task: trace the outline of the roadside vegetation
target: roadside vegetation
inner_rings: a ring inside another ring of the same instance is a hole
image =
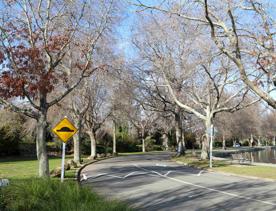
[[[98,211],[102,211],[117,210],[115,211],[132,210],[124,204],[116,201],[107,200],[99,196],[88,188],[82,187],[75,183],[76,182],[69,181],[62,183],[56,180],[42,179],[26,179],[14,182],[13,182],[8,186],[4,188],[0,189],[0,211],[10,210],[47,211],[56,211],[66,210],[75,211],[79,210],[84,211],[93,210]]]
[[[117,201],[105,199],[94,192],[91,189],[80,186],[75,179],[76,172],[78,168],[71,168],[65,172],[65,182],[61,184],[59,176],[49,179],[40,179],[37,174],[38,162],[35,158],[13,157],[0,158],[0,178],[7,178],[10,180],[10,184],[6,187],[0,188],[0,211],[24,210],[32,211],[39,210],[43,211],[58,210],[56,211],[65,210],[79,210],[83,211],[94,210],[114,210],[118,211],[122,210],[131,210],[127,205]],[[54,169],[61,164],[61,158],[49,158],[50,170]],[[71,156],[66,156],[67,161],[73,158]],[[88,161],[86,158],[84,162]]]

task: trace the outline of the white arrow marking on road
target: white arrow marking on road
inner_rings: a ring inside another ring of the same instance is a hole
[[[200,176],[204,171],[205,170],[201,170],[197,175],[198,176]]]
[[[163,175],[166,176],[172,172],[173,171],[169,171],[165,174]]]
[[[127,178],[127,177],[132,175],[138,171],[133,171],[135,172],[132,172],[124,176],[123,179]]]
[[[82,174],[82,179],[79,181],[87,180],[88,179],[86,175],[84,174]]]
[[[86,180],[90,178],[94,178],[93,179],[107,174],[108,173],[103,173],[101,174],[97,174],[97,175],[93,177],[94,176],[87,176],[86,174],[82,174],[83,177],[80,181]]]

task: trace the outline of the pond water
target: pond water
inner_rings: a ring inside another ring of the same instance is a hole
[[[271,163],[276,164],[276,148],[275,148],[268,147],[263,150],[251,152],[247,152],[243,153],[244,157],[248,159],[250,159],[254,162]]]

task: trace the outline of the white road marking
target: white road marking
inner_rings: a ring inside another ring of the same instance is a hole
[[[132,175],[138,171],[133,171],[135,172],[132,172],[124,176],[123,179],[127,178],[127,177]]]
[[[189,195],[188,198],[190,198],[198,196],[199,195]]]
[[[112,177],[122,179],[125,177],[122,177],[114,175],[107,175],[108,177]]]
[[[106,173],[97,174],[96,176],[87,176],[86,174],[82,174],[83,178],[79,181],[83,181],[88,179],[91,178],[95,179],[96,178],[106,175],[108,177],[118,178],[121,179],[125,179],[132,175],[139,175],[148,174],[148,172],[134,171],[135,172],[131,172],[124,176],[111,175],[109,175]]]
[[[163,175],[155,171],[150,171],[142,167],[137,166],[139,165],[133,164],[138,168],[144,170],[144,171],[153,172],[160,176],[160,177],[164,177],[164,178],[172,180],[176,182],[192,186],[203,189],[208,190],[214,192],[220,193],[226,195],[242,199],[244,199],[259,202],[264,204],[268,204],[271,205],[276,206],[276,203],[271,202],[262,200],[260,200],[236,194],[211,188],[200,185],[195,184],[190,182],[186,182],[186,181],[175,178],[169,177],[165,175]]]
[[[87,180],[87,178],[86,174],[82,174],[83,179],[82,177],[81,182],[83,180]]]
[[[204,171],[205,170],[201,170],[197,175],[198,176],[200,176]]]
[[[157,163],[156,166],[167,167],[167,165],[163,164],[161,164]]]
[[[103,174],[98,174],[95,176],[87,176],[86,174],[82,174],[83,177],[80,181],[86,180],[90,178],[94,178],[92,179],[108,174],[106,173],[101,173]]]
[[[165,174],[163,175],[166,176],[172,172],[173,171],[169,171]]]

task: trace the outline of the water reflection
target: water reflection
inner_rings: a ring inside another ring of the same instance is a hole
[[[257,162],[270,163],[276,164],[276,148],[275,148],[268,147],[263,150],[252,152],[247,152],[243,153],[243,156],[248,159],[249,159],[253,162]]]

